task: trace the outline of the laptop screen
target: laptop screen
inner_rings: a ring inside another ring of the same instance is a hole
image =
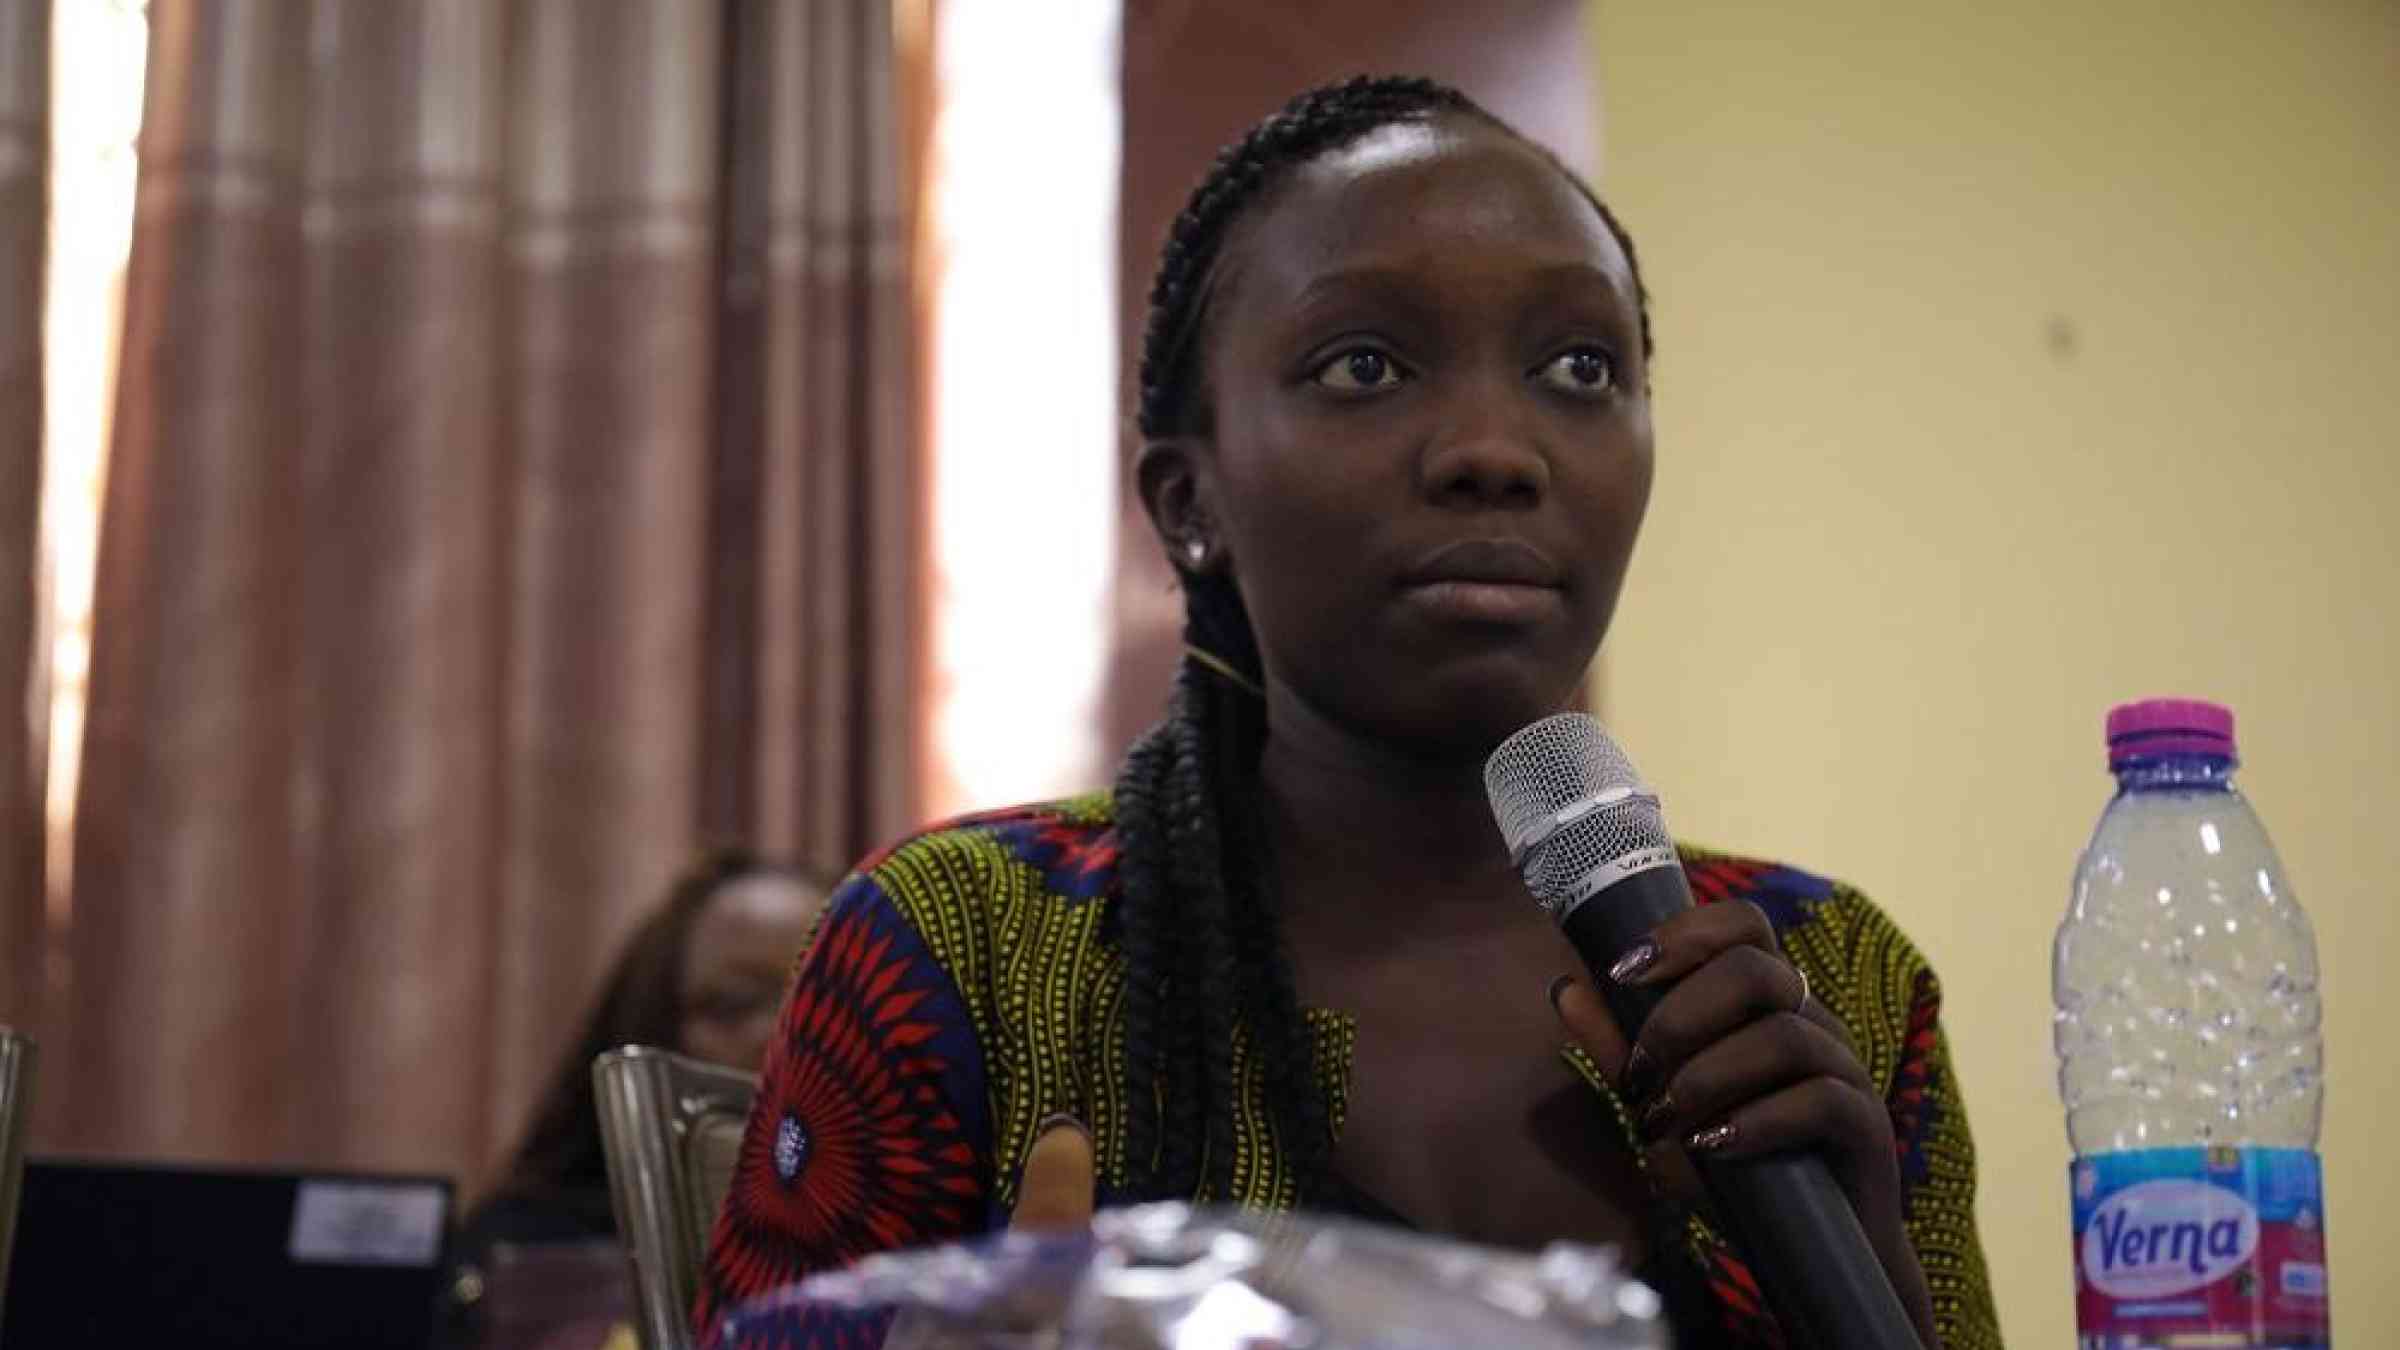
[[[328,1345],[423,1350],[432,1334],[450,1216],[451,1183],[437,1177],[315,1173],[30,1158],[25,1165],[17,1238],[0,1319],[0,1345],[140,1345],[168,1332],[177,1347],[292,1347]]]

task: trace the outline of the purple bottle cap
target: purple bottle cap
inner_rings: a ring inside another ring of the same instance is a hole
[[[2236,758],[2233,713],[2223,705],[2201,700],[2174,698],[2152,698],[2125,703],[2111,709],[2106,718],[2106,733],[2111,769],[2131,759],[2176,754],[2195,754]]]

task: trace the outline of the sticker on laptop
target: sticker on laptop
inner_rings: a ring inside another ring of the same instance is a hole
[[[291,1227],[289,1255],[296,1264],[321,1264],[429,1267],[439,1259],[447,1198],[441,1185],[318,1180],[300,1183]]]

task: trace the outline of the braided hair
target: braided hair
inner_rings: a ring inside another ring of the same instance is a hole
[[[1257,765],[1267,732],[1256,637],[1238,591],[1228,576],[1185,569],[1186,646],[1214,659],[1181,664],[1166,720],[1143,735],[1127,754],[1115,787],[1122,887],[1121,936],[1126,959],[1127,1181],[1133,1195],[1148,1198],[1246,1199],[1253,1179],[1235,1175],[1236,1044],[1263,1079],[1271,1132],[1293,1166],[1300,1194],[1274,1198],[1305,1203],[1326,1183],[1332,1134],[1315,1068],[1314,1035],[1303,1018],[1272,895]],[[1303,93],[1222,151],[1170,228],[1151,291],[1139,375],[1139,431],[1148,441],[1206,431],[1204,340],[1211,286],[1229,228],[1288,170],[1390,125],[1447,116],[1474,119],[1522,140],[1521,135],[1456,90],[1422,78],[1359,78]],[[1633,245],[1605,204],[1548,150],[1528,140],[1593,205],[1632,265]],[[1644,354],[1652,343],[1637,267],[1635,275]]]

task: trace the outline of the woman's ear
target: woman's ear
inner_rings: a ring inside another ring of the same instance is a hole
[[[1224,554],[1223,542],[1217,533],[1205,458],[1192,438],[1175,437],[1145,442],[1135,457],[1135,473],[1141,499],[1171,563],[1181,572],[1194,575],[1217,571]]]

